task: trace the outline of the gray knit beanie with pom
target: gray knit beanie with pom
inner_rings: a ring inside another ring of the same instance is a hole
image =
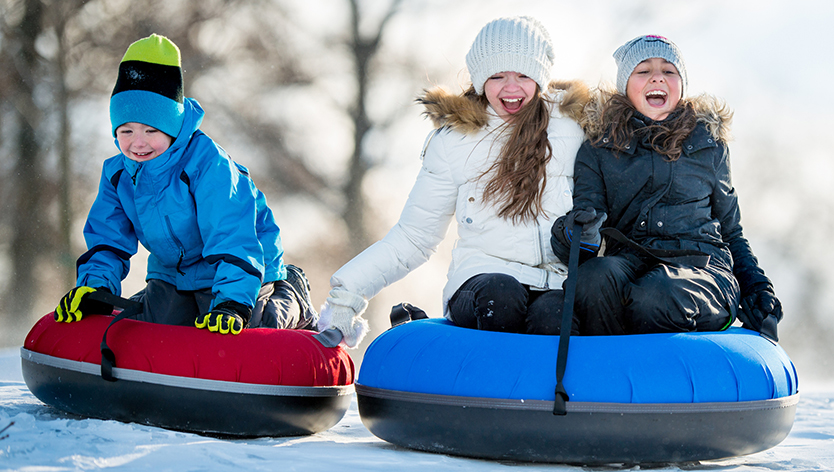
[[[491,21],[481,29],[466,56],[466,62],[472,82],[478,94],[483,94],[485,81],[494,74],[502,72],[516,72],[532,78],[538,85],[541,91],[546,90],[551,78],[551,71],[554,60],[554,48],[548,33],[540,22],[529,16],[502,18]]]

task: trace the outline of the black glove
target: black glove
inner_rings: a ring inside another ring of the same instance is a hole
[[[582,225],[582,231],[580,235],[580,239],[581,249],[597,253],[601,242],[600,229],[607,218],[605,213],[597,213],[594,208],[589,207],[585,209],[576,209],[569,212],[566,219],[564,232],[568,242],[572,241],[574,224],[578,223]]]
[[[102,290],[110,293],[110,290],[106,288],[95,288],[84,286],[80,286],[72,289],[65,295],[61,299],[54,313],[54,320],[58,322],[64,322],[68,323],[81,320],[84,315],[95,314],[111,315],[114,306],[106,303],[89,299],[87,295],[98,290]]]
[[[195,321],[195,327],[203,329],[207,329],[211,332],[216,332],[222,334],[231,334],[236,335],[240,333],[248,321],[251,315],[251,308],[233,301],[227,301],[221,303],[216,306],[208,313],[198,316]]]
[[[761,333],[776,341],[775,325],[783,318],[781,303],[770,289],[763,289],[754,292],[742,298],[741,303],[741,308],[738,312],[738,317],[742,322],[744,327]]]

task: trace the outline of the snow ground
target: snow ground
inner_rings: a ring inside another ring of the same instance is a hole
[[[46,406],[30,393],[22,378],[18,349],[0,350],[0,430],[13,422],[0,438],[0,471],[22,471],[26,472],[113,469],[126,470],[229,471],[233,470],[332,471],[352,470],[375,471],[511,471],[602,471],[631,470],[678,471],[834,471],[834,385],[811,385],[803,390],[794,426],[789,436],[778,446],[760,453],[726,460],[646,466],[613,465],[609,467],[589,467],[476,460],[414,451],[394,446],[375,437],[362,425],[354,400],[344,419],[328,431],[305,437],[240,440],[224,440],[140,425],[75,417]]]

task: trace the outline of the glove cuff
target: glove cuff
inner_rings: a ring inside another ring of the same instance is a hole
[[[101,301],[91,300],[88,296],[84,296],[79,304],[79,310],[85,315],[94,314],[111,315],[114,309],[113,305]],[[102,291],[113,294],[108,287],[95,287],[93,291]]]
[[[346,290],[338,288],[334,288],[329,292],[329,296],[327,299],[327,304],[334,305],[350,308],[356,315],[360,315],[364,312],[368,305],[368,301],[363,297]]]
[[[320,316],[317,326],[317,330],[322,332],[332,328],[336,329],[342,334],[343,338],[342,342],[347,346],[351,348],[355,348],[369,331],[369,325],[367,321],[361,317],[361,312],[357,313],[353,308],[331,303],[331,299],[329,298],[320,311]]]
[[[252,309],[245,305],[234,301],[226,301],[216,305],[210,312],[232,314],[239,316],[243,322],[243,327],[246,327],[251,317]]]

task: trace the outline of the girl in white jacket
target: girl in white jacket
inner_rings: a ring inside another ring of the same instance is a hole
[[[581,83],[550,83],[554,52],[550,36],[539,22],[529,17],[499,18],[487,24],[479,33],[465,59],[473,85],[460,96],[440,89],[429,90],[419,99],[438,128],[428,136],[422,155],[423,165],[397,224],[379,241],[348,262],[331,277],[331,291],[322,311],[318,329],[342,336],[345,344],[354,348],[368,331],[368,323],[361,317],[370,298],[426,261],[443,239],[453,218],[459,230],[443,295],[444,316],[459,326],[497,331],[558,335],[563,301],[562,284],[567,274],[566,261],[559,261],[550,247],[550,229],[556,219],[571,209],[574,159],[585,136],[577,122],[589,92]]]

